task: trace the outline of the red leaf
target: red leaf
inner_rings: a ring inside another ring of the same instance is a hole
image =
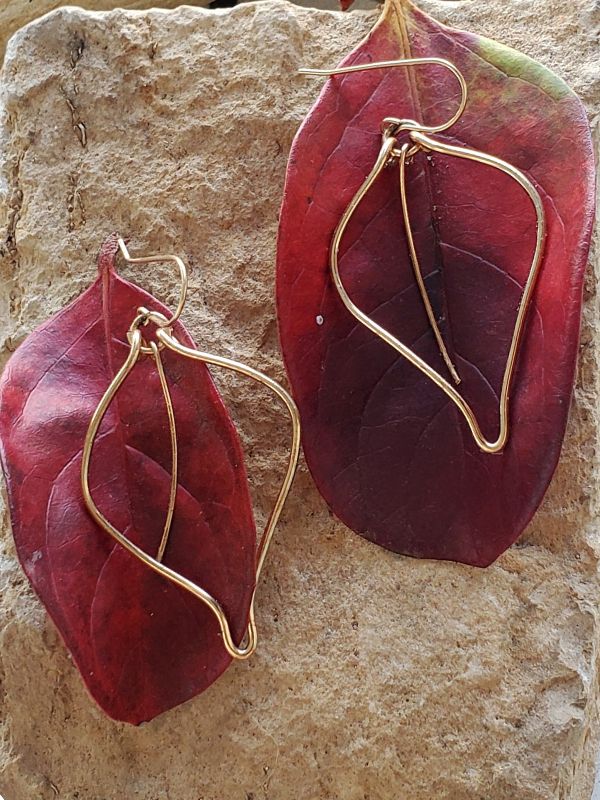
[[[455,405],[424,375],[354,319],[344,307],[332,283],[328,261],[330,242],[339,219],[375,162],[381,145],[381,123],[385,116],[418,119],[430,125],[444,121],[455,112],[459,98],[455,79],[440,67],[394,68],[331,77],[298,133],[290,157],[279,231],[277,293],[281,342],[288,373],[302,417],[304,452],[318,488],[336,515],[355,531],[390,550],[412,556],[453,560],[487,566],[518,537],[538,507],[554,471],[564,435],[577,355],[583,280],[593,216],[594,170],[589,129],[582,104],[558,77],[526,57],[487,39],[443,27],[403,0],[388,0],[378,25],[344,63],[355,64],[409,57],[441,57],[455,63],[467,80],[470,101],[459,123],[437,138],[499,156],[525,172],[542,194],[548,226],[544,260],[527,321],[511,394],[511,435],[504,452],[493,456],[479,451]],[[488,439],[498,433],[498,394],[524,282],[529,272],[535,240],[535,217],[525,192],[511,179],[487,166],[447,156],[419,154],[409,172],[408,194],[412,224],[428,290],[463,381],[460,390],[473,407]],[[341,243],[339,268],[352,301],[442,373],[447,375],[413,277],[402,219],[396,166],[385,171],[360,206]]]
[[[114,235],[102,247],[97,281],[73,303],[32,333],[11,358],[0,383],[2,460],[8,487],[13,530],[19,558],[32,584],[59,629],[93,697],[112,718],[138,724],[204,691],[227,667],[231,659],[224,648],[215,617],[204,604],[141,564],[93,522],[83,503],[80,481],[82,447],[90,416],[127,353],[126,332],[140,304],[166,312],[146,292],[117,276],[113,268],[117,245]],[[242,454],[236,431],[204,364],[163,351],[163,361],[176,414],[179,449],[179,481],[174,518],[164,563],[206,589],[223,604],[237,642],[244,636],[254,584],[256,538]],[[96,503],[109,520],[146,551],[155,556],[161,538],[169,498],[171,455],[168,421],[156,367],[151,358],[141,358],[125,382],[103,420],[93,452],[89,483]],[[191,338],[179,323],[173,330],[182,343],[191,345]]]

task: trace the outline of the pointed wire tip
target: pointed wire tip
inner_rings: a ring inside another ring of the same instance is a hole
[[[442,340],[440,344],[441,349],[440,350],[441,354],[455,384],[457,385],[461,384],[462,381],[457,369],[451,359]]]

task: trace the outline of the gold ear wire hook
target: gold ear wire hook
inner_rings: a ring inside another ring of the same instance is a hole
[[[179,319],[185,305],[188,288],[188,281],[187,270],[184,262],[179,256],[173,255],[154,255],[143,257],[131,257],[123,239],[120,236],[117,241],[124,260],[128,263],[133,264],[140,264],[164,262],[168,262],[175,263],[178,268],[180,277],[180,293],[179,300],[174,313],[166,322],[164,327],[170,327]]]
[[[461,91],[461,99],[457,111],[447,122],[437,125],[429,126],[414,120],[388,117],[383,120],[382,125],[386,133],[395,135],[403,131],[417,131],[425,133],[437,133],[447,130],[459,120],[465,109],[468,97],[468,89],[464,77],[458,68],[447,59],[431,57],[432,58],[412,58],[345,66],[332,69],[314,69],[302,68],[298,70],[299,74],[319,76],[332,76],[355,72],[377,69],[414,66],[440,66],[450,71],[458,81]]]

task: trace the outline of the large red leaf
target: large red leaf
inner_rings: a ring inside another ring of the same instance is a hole
[[[203,603],[145,567],[92,521],[83,503],[80,482],[82,444],[93,410],[128,352],[126,333],[139,305],[167,311],[145,292],[117,276],[113,268],[117,245],[114,235],[102,247],[97,281],[74,302],[31,334],[11,358],[0,382],[0,440],[14,535],[19,558],[32,584],[59,629],[93,697],[112,718],[138,724],[204,691],[231,662],[222,642],[215,617]],[[236,431],[204,365],[165,350],[162,356],[175,410],[179,448],[179,481],[174,518],[164,563],[209,591],[225,608],[236,642],[243,638],[255,579],[255,531],[241,450]],[[117,528],[154,557],[160,541],[169,500],[171,453],[168,420],[154,359],[142,357],[126,380],[103,420],[93,452],[90,476],[91,491],[99,508]],[[182,343],[192,345],[189,335],[179,323],[173,331]]]
[[[413,556],[456,560],[479,566],[488,565],[518,537],[538,507],[555,469],[565,430],[577,355],[583,280],[593,215],[594,169],[589,129],[582,104],[560,79],[525,56],[487,39],[441,26],[405,0],[388,0],[376,28],[344,63],[355,64],[409,57],[441,57],[452,61],[466,77],[470,99],[461,120],[438,138],[502,157],[526,173],[542,194],[548,226],[545,254],[520,353],[511,396],[511,435],[505,451],[494,456],[480,452],[454,404],[424,375],[353,318],[340,301],[331,279],[327,257],[333,232],[343,212],[375,162],[381,143],[381,121],[387,116],[416,119],[433,125],[451,117],[460,97],[455,79],[438,67],[400,68],[353,73],[330,78],[297,135],[290,156],[279,232],[277,294],[281,341],[288,373],[302,417],[304,453],[319,489],[335,514],[358,533],[391,550]],[[447,156],[419,154],[408,171],[410,214],[426,283],[446,341],[462,377],[461,392],[474,407],[485,435],[495,437],[498,431],[498,395],[523,285],[530,269],[535,240],[535,215],[526,193],[507,176],[487,166]],[[359,207],[341,243],[340,271],[352,301],[443,374],[447,375],[411,269],[402,218],[396,166],[385,171]]]

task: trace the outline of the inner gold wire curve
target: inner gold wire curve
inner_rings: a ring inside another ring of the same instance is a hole
[[[176,585],[187,591],[207,605],[217,619],[225,649],[233,659],[246,659],[256,650],[257,640],[254,606],[256,588],[274,533],[292,484],[300,453],[300,419],[298,409],[288,392],[274,380],[259,371],[240,362],[196,350],[183,345],[170,333],[171,320],[156,311],[140,308],[128,333],[130,349],[126,359],[112,380],[93,413],[84,440],[81,469],[81,486],[85,504],[93,519],[123,547],[147,566]],[[159,352],[161,344],[181,355],[209,364],[225,367],[259,382],[271,390],[284,403],[292,422],[292,441],[285,475],[258,547],[254,587],[249,609],[247,629],[239,646],[234,641],[226,614],[218,600],[194,582],[162,563],[162,558],[167,544],[176,498],[177,447],[175,418],[167,382]],[[104,516],[93,499],[89,484],[89,472],[93,447],[102,420],[114,397],[142,354],[146,352],[146,348],[151,352],[155,360],[167,408],[171,438],[173,466],[167,518],[157,556],[153,557],[131,541]],[[151,342],[149,346],[144,344],[140,326],[150,321],[157,325],[156,337],[159,343]],[[155,260],[164,260],[161,256]]]
[[[170,492],[166,519],[156,558],[161,563],[168,541],[175,507],[178,481],[178,450],[176,425],[172,401],[159,349],[154,341],[149,343],[157,369],[166,407],[170,433],[172,458]]]
[[[450,145],[426,134],[446,129],[458,120],[465,108],[467,95],[464,77],[456,67],[447,62],[453,73],[460,75],[459,82],[463,88],[460,109],[451,121],[435,130],[403,119],[404,128],[384,126],[391,118],[384,119],[383,138],[379,154],[371,170],[343,213],[334,233],[330,250],[330,268],[335,286],[345,306],[356,319],[404,357],[428,377],[451,399],[465,419],[476,444],[485,453],[497,453],[503,449],[509,437],[509,396],[527,312],[542,262],[546,229],[545,212],[540,194],[526,175],[508,162],[486,153],[469,148]],[[430,151],[478,162],[496,169],[508,175],[524,189],[532,203],[536,217],[536,241],[530,269],[518,309],[503,377],[499,401],[499,432],[496,440],[488,440],[483,434],[472,408],[452,384],[413,351],[367,315],[350,298],[341,279],[338,262],[340,243],[350,220],[356,209],[384,168],[397,158],[400,164],[400,187],[404,221],[412,266],[428,317],[445,362],[454,380],[459,377],[449,356],[428,298],[414,241],[408,208],[405,173],[407,158],[419,150]],[[412,64],[416,61],[420,63],[439,63],[440,59],[403,59],[395,62],[377,62],[332,70],[300,70],[305,74],[327,75]],[[408,131],[411,144],[404,144],[398,149],[396,135],[400,130]]]
[[[414,274],[430,325],[434,333],[439,350],[455,384],[460,384],[461,379],[455,366],[449,354],[438,324],[425,284],[420,266],[409,215],[405,176],[406,160],[412,149],[410,143],[405,143],[402,147],[400,153],[400,171],[399,169],[401,203],[404,223],[409,251]],[[393,148],[391,154],[396,153]]]

